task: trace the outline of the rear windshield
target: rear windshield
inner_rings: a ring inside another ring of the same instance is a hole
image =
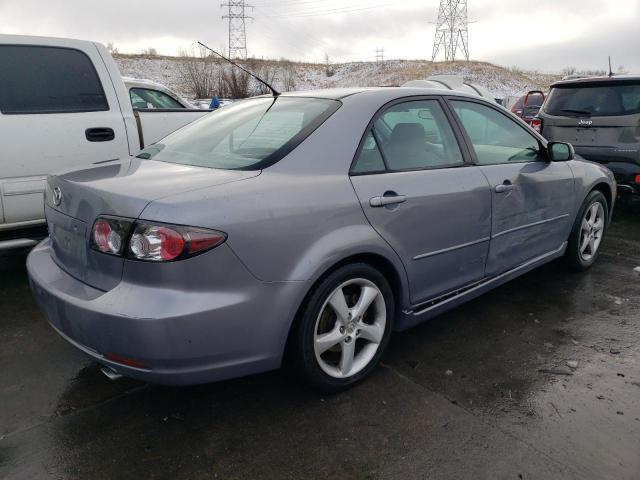
[[[174,133],[157,143],[141,151],[137,157],[174,163],[212,168],[242,170],[256,170],[264,168],[280,160],[301,142],[342,105],[338,100],[281,96],[276,98],[263,97],[245,100],[208,114],[200,120]]]
[[[553,88],[544,107],[545,112],[551,115],[576,117],[632,115],[640,113],[640,83],[618,84],[605,86],[595,85],[576,85]]]

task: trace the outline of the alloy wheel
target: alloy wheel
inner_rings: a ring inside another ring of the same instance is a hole
[[[591,260],[596,254],[603,237],[605,222],[605,212],[603,206],[600,202],[595,202],[586,210],[582,221],[580,233],[579,252],[582,259],[587,262]]]
[[[314,352],[319,365],[324,372],[334,378],[347,378],[356,374],[366,367],[374,357],[383,339],[387,320],[385,300],[382,293],[375,283],[363,278],[357,278],[346,281],[339,286],[327,297],[317,317],[314,329]]]

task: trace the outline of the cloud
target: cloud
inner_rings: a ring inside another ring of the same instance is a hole
[[[534,2],[507,0],[469,0],[470,34],[470,49],[472,58],[545,71],[557,71],[567,66],[582,68],[603,68],[607,55],[612,54],[614,63],[640,72],[640,58],[635,51],[640,42],[640,8],[637,0],[538,0]],[[385,58],[430,58],[439,0],[408,0],[391,4],[388,0],[355,0],[348,3],[338,0],[253,0],[256,8],[248,12],[255,19],[247,21],[247,40],[249,53],[259,57],[320,61],[326,52],[334,61],[373,60],[375,47],[385,47]],[[0,0],[0,33],[60,36],[89,39],[104,43],[113,42],[124,52],[136,53],[150,46],[165,54],[176,54],[183,49],[190,49],[198,39],[215,47],[226,46],[228,32],[219,3],[206,0],[179,2],[172,0],[110,0],[97,6],[85,0],[69,0],[54,2],[47,0]]]

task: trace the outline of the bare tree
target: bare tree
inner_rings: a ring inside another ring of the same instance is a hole
[[[230,97],[236,99],[245,98],[249,96],[250,79],[251,77],[245,72],[237,68],[230,66],[224,70],[223,76],[227,91]]]
[[[262,61],[259,66],[258,62],[254,59],[247,61],[247,66],[248,70],[255,74],[266,82],[272,85],[275,81],[278,71],[274,66]],[[271,93],[270,89],[260,82],[255,82],[257,93],[261,95]]]
[[[143,49],[142,52],[143,55],[152,56],[157,56],[158,54],[156,49],[152,47],[148,47],[147,49]]]
[[[210,98],[214,95],[221,97],[227,96],[227,89],[224,77],[224,71],[217,59],[201,47],[198,55],[193,53],[181,52],[182,61],[179,68],[183,83],[192,91],[195,98]]]
[[[291,91],[296,89],[296,74],[295,67],[290,61],[286,61],[281,63],[281,76],[283,88],[283,91]]]
[[[106,47],[110,54],[115,55],[116,55],[119,53],[118,49],[113,42],[109,42]]]
[[[327,77],[332,77],[335,73],[332,62],[328,54],[329,53],[325,53],[324,58],[325,73]]]

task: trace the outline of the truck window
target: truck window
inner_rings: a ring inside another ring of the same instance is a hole
[[[110,109],[97,73],[89,57],[81,51],[69,48],[13,45],[0,45],[0,111],[4,114],[37,114],[105,111]]]
[[[177,101],[168,95],[157,90],[138,88],[130,88],[130,96],[133,108],[140,109],[181,109],[186,108]]]

